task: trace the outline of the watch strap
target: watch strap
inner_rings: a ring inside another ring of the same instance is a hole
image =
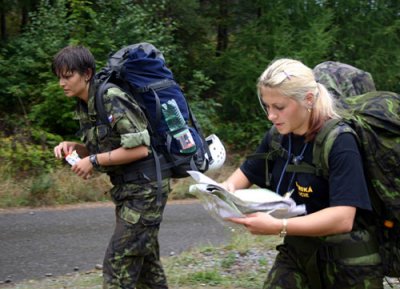
[[[279,234],[279,237],[284,238],[287,234],[287,226],[288,220],[285,218],[283,219],[282,228]]]
[[[91,163],[93,166],[93,167],[98,168],[99,166],[98,160],[97,159],[97,155],[95,154],[93,154],[89,156],[89,159]]]

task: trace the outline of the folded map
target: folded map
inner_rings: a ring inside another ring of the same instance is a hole
[[[232,193],[228,191],[220,184],[203,174],[197,171],[187,171],[198,184],[190,185],[189,192],[199,199],[204,207],[212,216],[220,221],[232,217],[242,217],[246,214],[257,212],[266,212],[277,218],[288,218],[306,213],[305,205],[296,205],[295,201],[290,196],[290,192],[282,196],[270,190],[263,188],[253,188],[238,190]]]

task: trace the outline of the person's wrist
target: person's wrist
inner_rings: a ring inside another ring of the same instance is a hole
[[[284,238],[287,234],[287,227],[288,221],[285,217],[283,220],[282,218],[282,225],[281,230],[279,234],[279,237]]]
[[[233,193],[235,190],[235,186],[231,183],[227,181],[225,181],[220,184],[229,192]]]
[[[94,168],[98,168],[100,166],[98,162],[97,155],[98,154],[93,154],[89,156],[89,160]]]

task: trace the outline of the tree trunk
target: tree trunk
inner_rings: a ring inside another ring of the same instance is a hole
[[[28,23],[29,18],[28,16],[29,12],[28,7],[24,6],[23,6],[21,10],[21,17],[20,32],[22,32]]]
[[[6,18],[4,13],[1,13],[0,17],[1,27],[1,40],[2,42],[7,40],[7,33]]]
[[[3,0],[0,0],[1,9],[0,10],[0,16],[1,36],[1,42],[3,42],[7,40],[7,27],[6,18],[6,14],[5,10],[4,5],[5,4]]]
[[[216,56],[219,56],[227,49],[228,45],[228,24],[227,26],[229,14],[228,13],[228,0],[220,0],[219,3],[219,13],[218,17],[217,34],[217,41]]]

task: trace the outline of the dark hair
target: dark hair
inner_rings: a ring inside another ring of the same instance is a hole
[[[68,72],[78,72],[81,76],[85,73],[90,69],[92,73],[90,77],[93,77],[95,73],[95,60],[92,54],[86,47],[82,46],[67,46],[60,50],[54,57],[52,64],[52,70],[55,75],[59,77]]]

